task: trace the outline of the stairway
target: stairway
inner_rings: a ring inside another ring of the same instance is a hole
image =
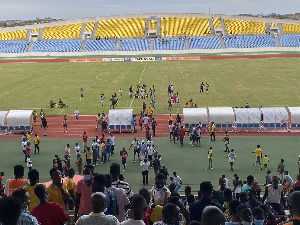
[[[149,31],[149,24],[150,18],[146,18],[145,29],[144,37],[146,40],[147,36],[147,31]]]
[[[84,39],[84,34],[86,29],[87,23],[88,22],[84,23],[83,28],[82,26],[81,32],[79,37],[80,39]]]
[[[216,34],[213,23],[212,18],[208,18],[209,23],[210,27],[211,33],[212,36],[216,36]]]
[[[278,34],[283,34],[283,30],[282,23],[278,23],[277,27],[278,25]]]
[[[157,38],[161,38],[161,18],[159,18],[161,17],[157,18]]]
[[[220,43],[221,43],[221,47],[222,49],[226,49],[226,46],[223,38],[219,37]]]
[[[114,51],[119,51],[120,43],[120,39],[117,39],[117,40]]]
[[[188,50],[190,49],[189,42],[189,38],[187,38],[189,37],[185,38],[185,49]]]
[[[221,17],[220,21],[222,26],[223,32],[224,37],[229,35],[228,34],[228,33],[223,19]]]
[[[31,40],[28,47],[27,52],[31,52],[34,44],[34,42],[35,41]]]
[[[83,52],[83,50],[86,44],[87,40],[86,38],[84,41],[83,39],[81,46],[79,50],[79,52]]]
[[[152,39],[150,39],[150,46],[149,44],[150,50],[154,50],[154,40]]]
[[[27,32],[26,39],[24,40],[29,41],[30,40],[32,32],[32,29],[28,29]]]
[[[266,34],[269,34],[271,29],[270,28],[270,23],[268,22],[265,23],[266,27]]]
[[[95,38],[95,36],[99,22],[99,20],[98,22],[97,20],[95,24],[90,38],[93,39]]]
[[[277,34],[274,34],[275,41],[276,43],[276,47],[281,47],[280,41]]]
[[[38,39],[39,41],[42,40],[43,32],[44,28],[39,28],[39,32]]]

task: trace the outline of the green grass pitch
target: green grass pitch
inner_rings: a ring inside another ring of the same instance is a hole
[[[198,184],[192,187],[194,191],[198,190],[200,182],[210,180],[213,184],[217,184],[218,180],[224,173],[228,179],[232,180],[234,173],[237,173],[244,181],[248,175],[252,174],[257,178],[259,183],[264,183],[265,179],[266,171],[253,166],[255,159],[255,155],[251,152],[255,150],[257,144],[261,145],[264,154],[267,154],[270,160],[269,167],[273,175],[278,175],[277,170],[277,166],[281,158],[285,159],[285,169],[289,171],[294,181],[298,172],[299,137],[230,137],[230,148],[234,148],[237,156],[234,166],[234,172],[230,171],[229,161],[225,158],[227,154],[223,152],[224,148],[224,143],[218,137],[215,142],[210,142],[208,138],[202,138],[202,147],[193,147],[189,145],[188,139],[186,136],[184,147],[180,147],[179,143],[174,145],[168,138],[154,138],[154,142],[157,150],[162,156],[162,164],[167,166],[170,174],[175,170],[182,179],[184,184]],[[49,171],[52,167],[52,160],[56,154],[63,156],[65,147],[68,142],[71,146],[71,164],[77,172],[77,168],[74,162],[75,150],[74,151],[75,142],[81,143],[82,139],[41,139],[40,155],[32,155],[33,167],[40,171],[40,182],[50,181]],[[5,171],[5,176],[4,180],[13,177],[13,166],[21,163],[25,168],[24,157],[21,147],[21,138],[16,140],[0,140],[1,152],[1,164],[0,171]],[[141,169],[138,162],[133,164],[133,150],[130,150],[127,160],[127,168],[124,173],[125,181],[129,182],[135,193],[142,187],[142,180]],[[127,150],[132,140],[127,138],[116,138],[115,155],[111,158],[111,162],[116,162],[121,164],[121,158],[118,153],[124,145]],[[213,170],[205,170],[208,165],[207,150],[211,145],[213,148]],[[101,173],[109,173],[109,169],[110,163],[104,164],[95,167],[95,171]],[[154,172],[152,168],[149,174],[149,185],[146,187],[150,188],[154,180]],[[89,140],[89,145],[91,144],[91,140]]]
[[[142,99],[135,99],[132,104],[128,94],[128,88],[132,84],[134,88],[141,78],[141,84],[146,84],[148,89],[154,84],[156,88],[156,105],[155,114],[167,113],[167,85],[173,84],[176,92],[179,92],[181,104],[180,113],[184,103],[193,98],[195,103],[200,107],[244,106],[247,101],[251,107],[268,106],[298,106],[300,99],[300,81],[299,76],[300,64],[298,58],[271,58],[267,59],[233,59],[219,60],[185,61],[139,62],[78,63],[48,63],[14,64],[0,64],[0,71],[1,86],[0,95],[0,110],[44,108],[47,115],[64,114],[72,114],[77,106],[81,114],[95,114],[103,111],[107,113],[110,105],[109,97],[121,88],[123,92],[123,98],[119,99],[118,108],[133,108],[135,113],[139,113],[142,107]],[[70,107],[63,109],[49,109],[49,103],[51,99],[58,103],[59,97]],[[209,82],[210,86],[209,94],[199,94],[200,81]],[[100,95],[103,91],[106,97],[103,109],[100,103]],[[80,90],[81,86],[85,91],[84,99],[80,102]],[[146,104],[150,103],[150,99],[146,99]],[[178,112],[174,108],[173,113]]]

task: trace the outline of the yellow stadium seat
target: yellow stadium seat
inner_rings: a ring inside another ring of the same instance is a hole
[[[232,34],[265,34],[266,28],[266,26],[264,22],[245,21],[241,20],[233,20],[225,19],[224,21],[227,31],[229,35]]]
[[[88,22],[86,27],[85,32],[92,32],[94,28],[95,22]]]
[[[300,33],[300,25],[298,24],[282,24],[284,34],[285,33]]]
[[[21,30],[17,31],[14,31],[2,33],[0,33],[0,40],[25,40],[27,35],[27,30]]]
[[[79,38],[80,33],[83,26],[83,23],[80,23],[76,24],[72,24],[59,26],[49,27],[45,27],[43,33],[43,39],[68,39]]]

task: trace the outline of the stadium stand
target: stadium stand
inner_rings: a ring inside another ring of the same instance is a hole
[[[282,47],[300,47],[300,35],[283,35],[279,36],[280,43]]]
[[[79,23],[77,24],[72,24],[59,26],[49,27],[45,27],[44,30],[42,39],[74,39],[79,38],[80,33],[84,23]]]
[[[276,47],[276,43],[274,37],[270,36],[237,36],[231,37],[233,36],[229,37],[225,37],[224,40],[225,44],[227,48],[251,48],[270,47]]]
[[[116,42],[116,40],[88,40],[83,50],[84,51],[88,52],[89,51],[114,51]]]
[[[189,39],[189,43],[190,49],[221,49],[221,44],[219,38],[215,37],[200,37],[198,38],[191,38]]]
[[[106,38],[128,38],[143,37],[145,32],[145,27],[146,19],[144,18],[133,18],[129,19],[119,19],[105,20],[99,21],[99,23],[96,32],[95,37]]]
[[[257,22],[240,20],[235,20],[225,19],[224,21],[227,31],[229,35],[234,34],[265,34],[266,28],[266,27],[265,23],[261,22]]]
[[[300,25],[292,24],[282,24],[283,32],[284,33],[300,33]]]
[[[95,22],[88,22],[86,27],[85,32],[92,32],[94,28]]]
[[[155,39],[154,44],[154,50],[184,50],[185,48],[185,40],[180,38],[166,38],[162,39]]]
[[[27,52],[28,48],[28,42],[24,41],[1,41],[0,44],[0,53],[20,53]]]
[[[162,37],[186,36],[202,36],[211,35],[211,33],[208,19],[206,18],[195,18],[197,17],[189,18],[167,17],[162,17],[161,20],[161,33]]]
[[[279,25],[276,23],[270,22],[270,27],[277,27]]]
[[[157,30],[157,21],[155,20],[150,20],[149,23],[149,30]]]
[[[25,40],[27,35],[27,30],[21,30],[17,31],[12,31],[8,32],[0,33],[0,40]]]
[[[32,30],[32,33],[38,33],[39,32],[39,28],[36,28]]]
[[[34,42],[33,49],[32,47],[32,52],[78,52],[81,46],[82,41],[78,40],[51,40],[47,41],[43,40],[44,41],[38,41]]]
[[[215,18],[212,19],[214,27],[214,28],[221,29],[222,27],[220,20],[221,19]]]
[[[120,40],[120,45],[119,50],[122,51],[145,51],[150,49],[149,44],[150,46],[150,40],[148,39],[122,39],[124,40]]]

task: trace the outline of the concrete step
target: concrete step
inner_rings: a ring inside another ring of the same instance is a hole
[[[157,37],[160,38],[161,38],[161,18],[159,18],[161,17],[157,18]]]
[[[150,47],[149,45],[150,49],[150,50],[154,50],[154,40],[152,39],[150,39]]]
[[[39,33],[38,40],[42,40],[43,32],[44,28],[39,28]]]
[[[29,46],[27,52],[31,52],[33,47],[34,41],[31,40],[29,44]]]
[[[147,38],[147,31],[149,31],[149,24],[150,18],[146,18],[145,31],[144,38]]]
[[[216,34],[213,24],[212,18],[208,18],[209,23],[212,36],[215,36]]]
[[[226,49],[226,46],[223,38],[219,37],[220,43],[221,43],[221,47],[222,49]]]
[[[79,50],[79,52],[83,52],[83,50],[86,44],[87,40],[86,38],[84,41],[83,39],[81,46]]]
[[[223,19],[221,17],[220,21],[222,26],[224,36],[228,36],[228,33]]]
[[[283,34],[283,30],[282,23],[278,23],[278,32],[279,34]]]
[[[117,39],[117,40],[114,51],[119,51],[120,43],[120,39]]]
[[[189,43],[189,39],[187,38],[185,38],[185,49],[188,50],[190,49]]]
[[[29,41],[31,37],[32,31],[32,29],[29,29],[27,30],[26,41]]]
[[[86,24],[85,22],[81,30],[81,32],[79,38],[82,39],[84,38],[84,33],[87,25],[87,21]]]
[[[91,36],[91,39],[95,38],[96,31],[99,23],[99,21],[96,21],[96,22],[93,29]]]
[[[275,40],[276,44],[276,47],[281,47],[280,41],[278,37],[278,35],[274,35]]]

